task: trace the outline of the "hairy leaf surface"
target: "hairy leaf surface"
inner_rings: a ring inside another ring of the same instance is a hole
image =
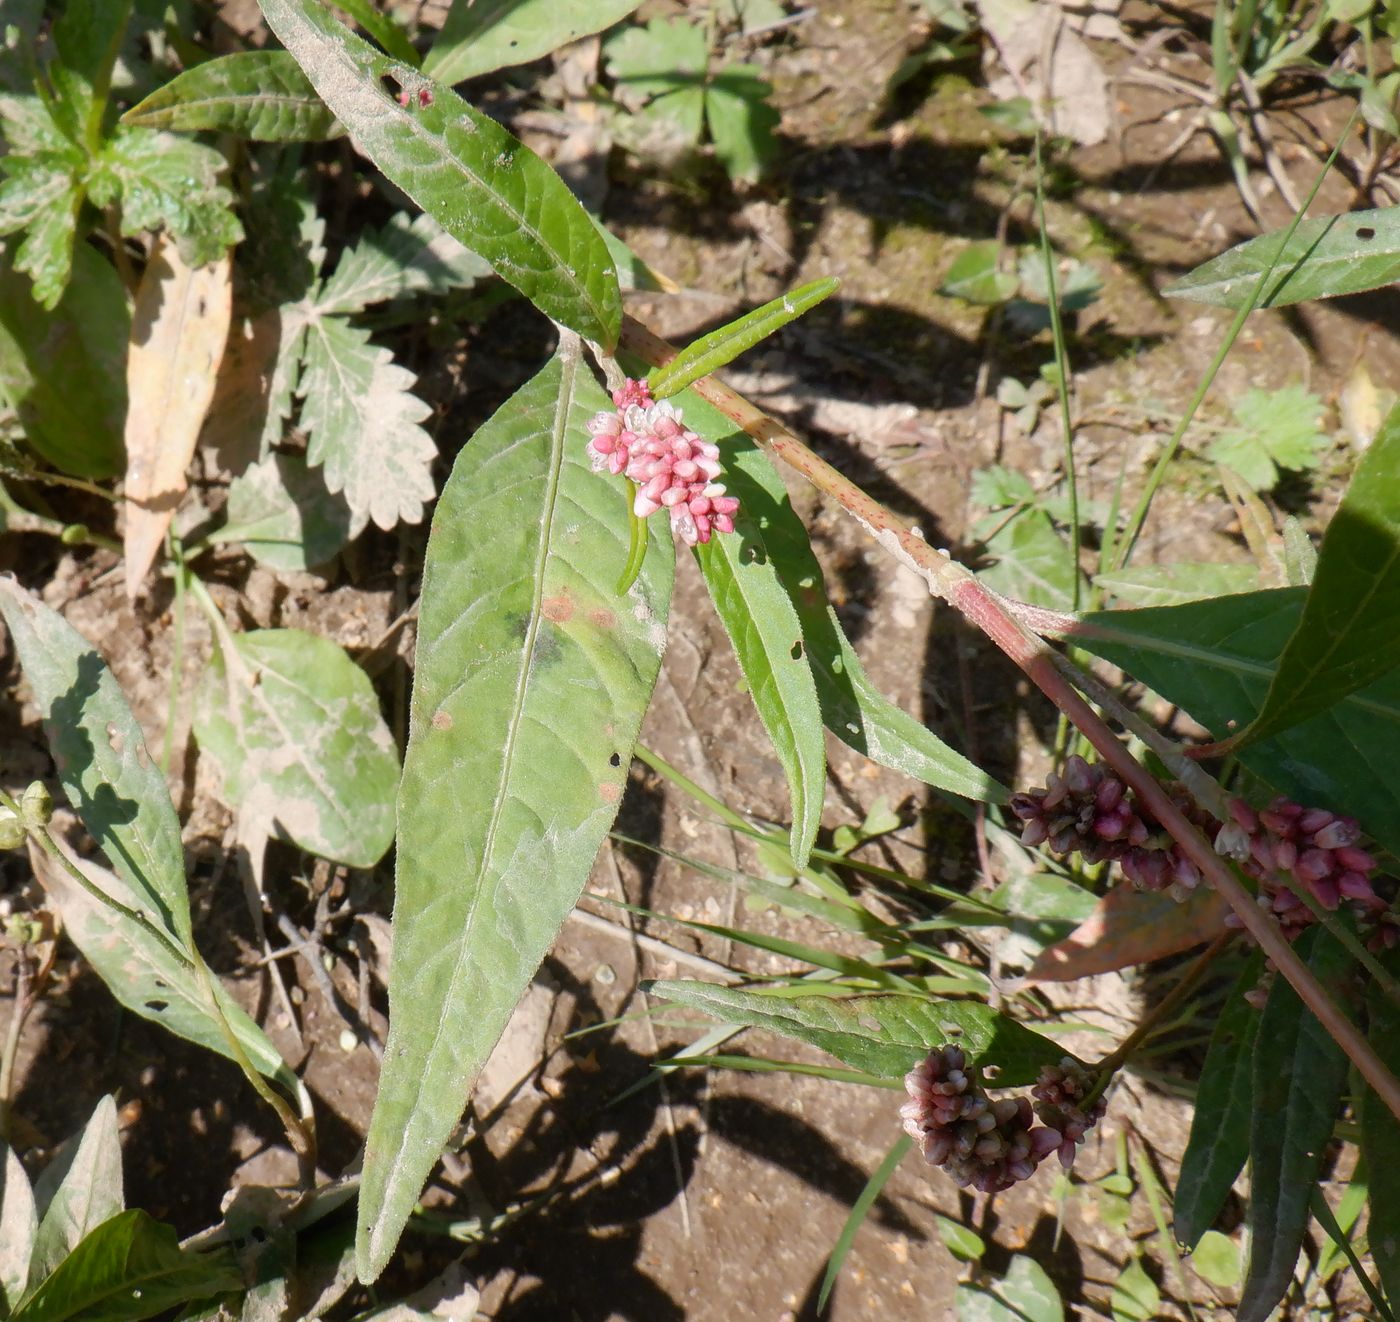
[[[314,304],[319,314],[353,314],[373,304],[419,292],[444,293],[452,289],[466,288],[492,273],[488,263],[449,234],[429,215],[408,216],[397,212],[383,228],[368,232],[342,254],[335,269],[315,297]]]
[[[0,1139],[0,1232],[0,1306],[10,1313],[17,1306],[27,1286],[28,1273],[37,1227],[37,1216],[33,1192],[24,1168],[12,1148]]]
[[[368,1134],[356,1266],[365,1281],[382,1271],[476,1077],[578,894],[620,801],[636,733],[659,667],[674,564],[669,537],[654,545],[639,578],[622,598],[614,588],[628,555],[626,504],[618,484],[591,472],[585,453],[587,420],[609,400],[567,351],[506,402],[463,450],[437,504],[426,559],[408,748],[400,791],[390,1030],[379,1094]]]

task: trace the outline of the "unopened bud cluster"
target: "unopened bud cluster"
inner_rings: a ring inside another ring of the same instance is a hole
[[[1319,808],[1308,808],[1281,797],[1259,811],[1237,797],[1230,802],[1231,820],[1220,827],[1177,783],[1166,787],[1184,816],[1211,838],[1218,853],[1233,858],[1258,884],[1258,901],[1275,915],[1290,941],[1315,920],[1313,913],[1287,881],[1307,890],[1323,909],[1335,910],[1347,902],[1375,927],[1373,944],[1392,945],[1400,938],[1400,930],[1373,889],[1374,858],[1358,845],[1361,834],[1358,822]],[[1014,795],[1009,806],[1023,824],[1021,841],[1030,845],[1044,844],[1058,854],[1080,853],[1089,863],[1116,861],[1127,879],[1143,890],[1170,890],[1179,900],[1197,886],[1201,874],[1181,848],[1108,767],[1071,755],[1059,773],[1049,775],[1046,788]],[[1241,921],[1232,913],[1225,923],[1237,928]]]
[[[916,1141],[925,1160],[946,1170],[960,1187],[971,1187],[983,1193],[998,1193],[1031,1176],[1045,1156],[1057,1151],[1062,1165],[1068,1170],[1080,1141],[1105,1110],[1101,1100],[1083,1110],[1078,1104],[1090,1087],[1090,1075],[1080,1064],[1067,1056],[1058,1067],[1045,1067],[1033,1091],[1035,1106],[1026,1096],[990,1099],[958,1046],[936,1048],[904,1078],[909,1099],[900,1110],[905,1131]]]
[[[719,449],[682,425],[682,412],[666,401],[653,402],[646,381],[630,380],[613,393],[614,410],[598,412],[588,423],[590,438],[587,448],[594,470],[624,475],[637,485],[633,509],[638,518],[645,518],[663,507],[669,511],[673,532],[691,546],[708,541],[713,532],[732,532],[739,503],[717,479],[720,473]]]

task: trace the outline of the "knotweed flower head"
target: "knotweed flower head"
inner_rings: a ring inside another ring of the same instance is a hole
[[[597,413],[588,424],[590,439],[587,447],[594,470],[624,475],[637,486],[632,512],[643,519],[663,508],[669,512],[673,533],[692,546],[709,540],[713,532],[732,532],[739,500],[726,494],[726,487],[717,480],[721,471],[718,448],[684,426],[681,411],[667,401],[653,402],[645,381],[627,380],[613,395],[615,410]]]

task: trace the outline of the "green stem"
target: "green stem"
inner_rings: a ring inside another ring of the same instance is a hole
[[[626,594],[636,580],[642,568],[648,547],[649,529],[648,520],[638,516],[634,508],[635,484],[625,478],[629,524],[629,553],[625,568],[615,590],[619,596]]]

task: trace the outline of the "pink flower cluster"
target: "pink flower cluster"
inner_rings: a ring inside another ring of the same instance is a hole
[[[691,546],[708,541],[714,531],[732,533],[739,502],[716,480],[720,474],[719,449],[682,425],[681,411],[666,401],[653,402],[646,381],[630,380],[612,394],[615,410],[599,412],[588,423],[590,438],[587,448],[594,470],[623,475],[638,485],[633,507],[635,515],[644,519],[663,507],[669,511],[673,532]]]
[[[1088,1072],[1071,1058],[1043,1070],[1033,1093],[1039,1100],[1034,1109],[1026,1096],[990,1099],[976,1078],[976,1070],[968,1071],[965,1052],[952,1045],[935,1049],[904,1078],[909,1099],[900,1110],[904,1129],[918,1144],[925,1160],[946,1170],[960,1187],[971,1187],[986,1193],[998,1193],[1031,1176],[1046,1155],[1056,1151],[1067,1170],[1087,1129],[1102,1115],[1105,1106],[1100,1099],[1086,1111],[1077,1106],[1090,1084]],[[1041,1128],[1033,1124],[1037,1113],[1045,1123]]]

